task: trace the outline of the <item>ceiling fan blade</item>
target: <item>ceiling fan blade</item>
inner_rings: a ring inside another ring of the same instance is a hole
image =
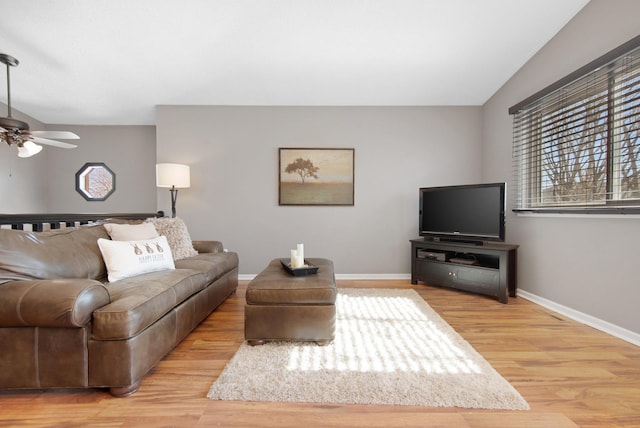
[[[68,149],[76,148],[77,146],[78,145],[58,141],[45,138],[38,137],[32,136],[31,141],[35,142],[34,143],[47,145]]]
[[[74,133],[69,131],[30,131],[31,135],[35,137],[47,138],[64,139],[79,139],[80,137]]]

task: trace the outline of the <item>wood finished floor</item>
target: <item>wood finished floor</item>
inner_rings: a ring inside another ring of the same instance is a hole
[[[530,404],[531,411],[507,411],[374,405],[352,405],[213,401],[205,398],[210,386],[243,341],[243,307],[246,282],[242,282],[237,293],[231,297],[177,347],[143,380],[139,392],[128,398],[113,398],[103,390],[0,391],[0,426],[63,427],[197,427],[220,426],[265,427],[302,427],[325,426],[364,427],[417,426],[421,427],[591,427],[640,426],[640,348],[554,313],[521,298],[511,299],[505,306],[487,297],[421,285],[414,286],[408,281],[338,281],[338,287],[409,288],[417,290],[430,305],[510,382]]]

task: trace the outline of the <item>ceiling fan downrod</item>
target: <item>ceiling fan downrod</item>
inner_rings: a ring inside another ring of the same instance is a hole
[[[11,103],[10,80],[10,66],[17,66],[20,62],[15,58],[6,54],[0,54],[0,61],[6,65],[7,85],[7,103],[8,109],[7,118],[11,118],[12,109],[11,108]]]
[[[29,131],[29,125],[25,122],[12,118],[11,92],[10,85],[10,67],[19,65],[19,61],[15,58],[6,54],[0,53],[0,61],[6,65],[7,85],[7,117],[0,117],[0,127],[11,129],[23,130],[24,131]]]

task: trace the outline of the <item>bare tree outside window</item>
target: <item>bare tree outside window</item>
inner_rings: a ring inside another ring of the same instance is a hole
[[[580,202],[595,203],[604,202],[606,198],[607,172],[607,105],[594,105],[594,101],[587,100],[573,104],[544,118],[543,125],[541,203],[562,205]],[[565,122],[566,117],[572,119]]]
[[[104,163],[94,162],[84,164],[76,173],[76,191],[88,201],[105,201],[115,190],[115,175],[112,170],[107,167]]]
[[[617,128],[620,129],[619,135],[616,139],[619,149],[620,162],[619,169],[620,195],[621,199],[640,199],[640,100],[637,94],[640,92],[640,72],[636,72],[636,74],[625,80],[626,86],[623,84],[625,94],[620,101],[620,106],[615,109],[620,111]]]
[[[601,101],[605,94],[600,93],[590,99],[580,101],[543,118],[542,170],[541,179],[541,204],[571,205],[576,203],[601,204],[612,199],[640,199],[640,102],[636,100],[632,106],[623,107],[623,117],[617,120],[616,133],[609,138],[609,107]],[[637,80],[630,89],[640,92],[640,84]],[[611,191],[607,186],[614,185]]]
[[[516,196],[515,211],[561,212],[591,213],[595,212],[640,213],[640,46],[635,46],[632,51],[608,56],[601,65],[577,78],[572,75],[546,89],[511,108],[509,113],[514,114],[514,148],[513,152]]]

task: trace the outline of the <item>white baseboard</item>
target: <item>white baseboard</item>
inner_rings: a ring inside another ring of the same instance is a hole
[[[411,276],[410,274],[335,274],[337,280],[410,280]],[[255,278],[256,274],[240,274],[238,278],[240,280],[244,280],[249,281]]]
[[[410,280],[412,275],[408,274],[336,274],[336,279],[339,280]]]
[[[640,334],[631,331],[616,325],[592,316],[554,302],[523,290],[518,290],[516,295],[525,299],[579,322],[592,327],[633,344],[640,347]]]

